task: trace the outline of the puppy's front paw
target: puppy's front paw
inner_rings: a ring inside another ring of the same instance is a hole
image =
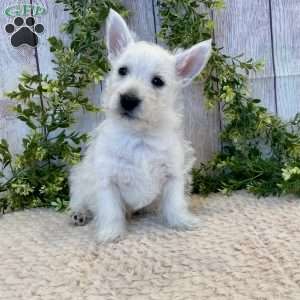
[[[79,226],[83,226],[87,224],[91,218],[91,216],[86,212],[72,212],[71,215],[71,220],[74,225]]]
[[[169,215],[166,219],[167,225],[173,228],[182,229],[192,229],[200,225],[200,220],[195,216],[190,213],[180,213],[182,214],[177,214]]]
[[[103,228],[99,229],[96,234],[96,238],[99,243],[105,243],[120,240],[124,236],[125,232],[125,228],[121,227],[114,228],[112,225],[111,227]]]

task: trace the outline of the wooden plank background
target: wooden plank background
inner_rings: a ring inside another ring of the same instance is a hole
[[[227,8],[212,15],[216,25],[214,36],[217,46],[223,46],[226,53],[233,55],[244,53],[246,58],[261,59],[265,61],[265,68],[260,74],[251,74],[250,82],[253,95],[262,99],[263,103],[269,110],[287,120],[300,111],[300,24],[299,20],[300,10],[300,0],[225,0]],[[6,99],[5,92],[15,88],[18,82],[18,78],[22,71],[33,73],[40,71],[54,77],[47,38],[54,35],[58,36],[62,35],[59,30],[62,23],[68,18],[68,14],[53,0],[1,0],[0,5],[0,70],[0,137],[7,138],[14,152],[20,151],[21,138],[28,131],[21,123],[17,121],[11,111],[11,102]],[[201,83],[194,83],[191,87],[184,89],[184,103],[185,129],[186,136],[191,140],[196,150],[198,163],[209,159],[220,147],[218,137],[221,125],[221,118],[218,109],[208,111],[204,108]],[[14,20],[4,15],[4,8],[17,3],[29,3],[43,5],[48,11],[46,15],[37,17],[37,21],[44,25],[46,31],[41,35],[39,45],[36,50],[25,46],[15,49],[10,46],[10,37],[4,30],[6,24]],[[157,42],[156,34],[159,30],[160,21],[157,4],[157,0],[123,0],[124,5],[133,13],[129,21],[130,26],[138,35],[142,39],[152,42]],[[78,127],[82,130],[92,130],[100,121],[102,116],[78,114]],[[88,93],[94,103],[101,106],[101,84],[90,89]]]

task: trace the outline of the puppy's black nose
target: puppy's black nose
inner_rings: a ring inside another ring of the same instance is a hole
[[[132,94],[121,94],[120,97],[120,104],[123,109],[128,112],[130,112],[132,111],[140,104],[141,100],[136,96]]]

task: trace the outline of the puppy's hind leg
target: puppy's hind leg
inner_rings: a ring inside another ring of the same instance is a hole
[[[72,196],[70,201],[70,205],[69,205],[71,213],[70,214],[71,218],[71,222],[75,225],[79,226],[83,226],[87,224],[92,218],[92,214],[90,210],[88,208],[84,199],[85,198],[76,197]]]
[[[71,212],[70,214],[71,218],[71,222],[75,225],[82,226],[88,223],[92,218],[92,214],[90,210],[88,205],[90,200],[92,191],[88,188],[92,185],[82,178],[76,172],[72,172],[70,178],[70,202],[69,207]]]

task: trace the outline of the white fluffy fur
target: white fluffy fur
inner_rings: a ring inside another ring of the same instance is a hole
[[[181,113],[175,104],[183,85],[191,81],[202,69],[207,61],[210,54],[210,41],[203,42],[184,52],[174,55],[156,45],[143,42],[134,42],[126,23],[117,13],[111,10],[107,23],[107,42],[112,69],[106,82],[106,88],[103,96],[106,118],[95,131],[93,139],[87,150],[83,161],[71,170],[70,180],[71,198],[70,206],[72,211],[76,213],[83,213],[89,209],[95,216],[97,224],[97,237],[99,241],[109,241],[121,237],[126,230],[125,214],[127,210],[135,211],[157,202],[164,220],[169,226],[181,228],[188,228],[194,225],[197,220],[188,210],[185,186],[194,160],[193,153],[190,143],[184,140],[181,125]],[[135,110],[133,120],[120,115],[120,93],[133,93],[142,100],[141,105]],[[165,82],[165,86],[157,88],[150,83],[154,75],[159,75]],[[129,67],[129,75],[121,77],[118,73],[118,69],[123,66]]]

